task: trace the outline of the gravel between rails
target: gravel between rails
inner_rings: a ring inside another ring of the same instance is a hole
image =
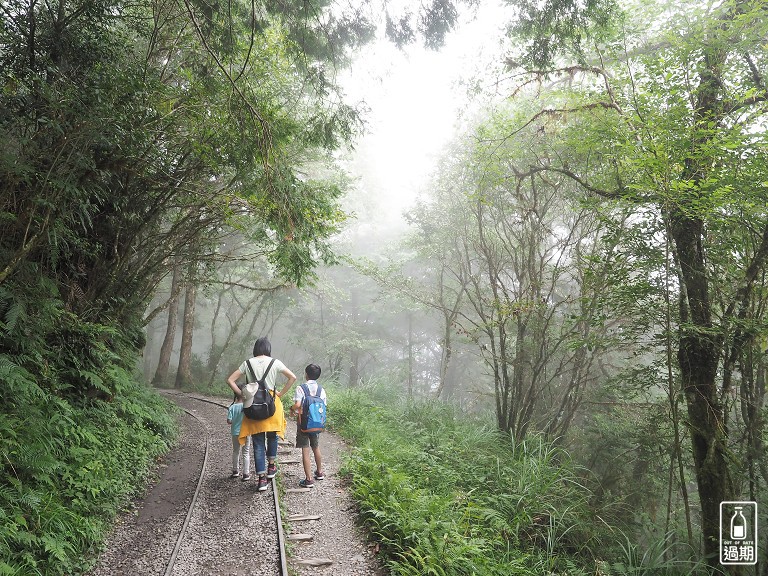
[[[120,517],[91,576],[124,576],[164,575],[190,502],[196,489],[203,458],[207,433],[211,431],[208,463],[196,504],[170,576],[217,575],[243,576],[256,573],[265,576],[280,576],[272,491],[256,492],[256,482],[229,478],[231,467],[231,442],[224,407],[174,395],[169,397],[180,406],[191,411],[203,422],[204,426],[185,413],[181,416],[182,432],[179,444],[160,464],[159,477],[144,498],[134,503],[133,509]]]
[[[274,530],[274,512],[272,488],[260,493],[256,491],[255,473],[249,482],[229,478],[231,463],[231,443],[225,408],[177,395],[169,395],[170,399],[193,413],[204,422],[205,427],[185,413],[181,418],[182,432],[179,443],[159,464],[158,477],[146,494],[117,519],[114,529],[89,576],[143,575],[164,575],[189,505],[196,488],[204,453],[207,430],[211,431],[207,470],[171,576],[238,576],[242,575],[279,576],[277,535]],[[300,576],[326,575],[339,576],[382,576],[386,574],[356,523],[355,507],[338,472],[346,447],[338,437],[327,431],[320,436],[326,479],[315,483],[315,488],[306,493],[284,493],[284,488],[296,488],[303,475],[302,463],[284,464],[280,461],[301,460],[301,449],[291,448],[295,438],[295,422],[289,421],[287,439],[292,445],[280,445],[277,479],[283,519],[293,514],[322,514],[321,520],[297,523],[284,522],[286,536],[291,533],[310,533],[314,540],[308,543],[287,543],[290,573]],[[332,564],[320,567],[302,566],[298,560],[315,558],[332,560]]]

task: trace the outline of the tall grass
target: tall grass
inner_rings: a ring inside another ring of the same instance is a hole
[[[329,411],[332,427],[346,437],[355,448],[345,465],[364,523],[379,543],[390,571],[397,575],[462,575],[569,574],[594,573],[597,565],[593,550],[600,548],[600,534],[593,528],[599,524],[588,505],[589,491],[580,484],[567,454],[534,436],[519,443],[497,432],[491,425],[457,415],[448,405],[434,402],[410,403],[398,400],[389,387],[365,387],[348,390],[330,389]]]
[[[656,540],[646,535],[642,547],[614,527],[608,525],[594,507],[593,493],[580,481],[590,473],[575,466],[567,452],[534,435],[518,441],[497,431],[492,422],[460,414],[441,402],[407,402],[392,385],[366,385],[353,389],[342,389],[324,381],[329,393],[329,426],[343,435],[354,448],[343,466],[366,527],[379,544],[384,561],[393,575],[486,576],[546,575],[645,576],[689,576],[706,573],[704,566],[688,559],[695,556],[694,552],[677,559],[671,549],[681,546],[673,533]]]

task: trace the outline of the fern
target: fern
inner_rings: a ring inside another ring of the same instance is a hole
[[[27,319],[26,308],[26,303],[22,301],[16,300],[17,301],[12,301],[10,306],[6,311],[4,316],[5,320],[3,324],[0,327],[7,336],[12,336],[17,326],[23,323]]]
[[[19,365],[15,357],[3,353],[0,357],[0,373],[6,380],[12,393],[2,397],[0,425],[0,455],[5,472],[0,478],[0,562],[4,571],[16,574],[79,574],[88,562],[87,552],[96,548],[108,523],[122,502],[138,489],[157,456],[167,449],[175,433],[175,422],[167,409],[168,403],[132,381],[129,373],[119,367],[105,370],[104,382],[118,380],[124,394],[124,403],[93,402],[79,407],[40,388],[27,370]],[[131,414],[130,419],[118,414],[126,406]]]
[[[105,384],[104,379],[96,372],[89,370],[79,370],[78,375],[81,381],[88,383],[92,387],[97,390],[109,394],[113,393]]]
[[[0,407],[4,403],[12,405],[22,405],[22,406],[39,402],[45,398],[45,393],[36,383],[31,373],[16,363],[12,358],[5,354],[0,354],[0,379],[4,384],[4,391],[3,398],[0,402]]]

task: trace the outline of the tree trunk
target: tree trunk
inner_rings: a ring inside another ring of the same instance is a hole
[[[437,284],[439,309],[442,313],[443,323],[443,336],[440,342],[441,352],[439,371],[439,381],[435,396],[438,400],[442,398],[448,400],[451,395],[447,381],[453,355],[453,331],[462,303],[462,294],[467,288],[467,283],[460,271],[458,277],[460,284],[458,291],[454,292],[452,300],[449,305],[446,287],[447,281],[446,277],[449,273],[449,267],[445,261],[441,262]]]
[[[178,285],[180,281],[180,271],[179,266],[174,266],[172,279],[170,303],[168,307],[168,316],[166,332],[161,348],[158,364],[154,377],[152,381],[153,386],[164,387],[167,385],[170,360],[175,341],[175,337],[178,315],[178,296],[179,294]]]
[[[706,179],[709,168],[706,149],[711,137],[710,125],[719,123],[723,115],[720,96],[723,85],[721,75],[727,53],[722,46],[713,45],[705,48],[703,66],[699,74],[694,115],[692,153],[686,161],[681,180],[696,183],[696,187],[687,195],[682,195],[670,212],[670,232],[674,241],[681,276],[680,319],[680,338],[677,356],[680,369],[681,387],[686,399],[695,470],[701,508],[701,521],[704,552],[708,565],[714,570],[719,569],[719,510],[721,501],[732,500],[734,494],[726,451],[728,434],[724,418],[724,410],[719,400],[716,381],[721,349],[721,336],[713,329],[709,279],[706,268],[706,255],[703,247],[706,233],[704,222],[695,212],[698,185]]]
[[[359,368],[359,351],[354,349],[351,353],[351,357],[349,375],[349,387],[352,388],[356,387],[359,383],[360,379]]]
[[[441,355],[439,371],[439,384],[435,396],[438,401],[442,397],[447,400],[449,396],[446,385],[451,360],[453,352],[452,345],[452,327],[447,315],[445,321],[443,338],[441,342]]]
[[[413,400],[413,367],[414,363],[413,356],[413,321],[412,314],[408,313],[408,367],[407,389],[408,399]]]
[[[186,286],[184,316],[178,371],[176,377],[175,388],[181,388],[186,387],[192,384],[191,363],[191,354],[194,329],[196,292],[196,287],[193,283]]]
[[[716,567],[719,562],[719,512],[720,502],[732,499],[733,492],[726,452],[727,429],[723,426],[724,420],[723,408],[718,399],[716,384],[717,370],[720,358],[719,344],[712,328],[709,288],[702,245],[703,223],[678,211],[672,218],[671,232],[676,246],[681,276],[683,293],[680,302],[681,333],[677,357],[680,369],[681,385],[686,399],[695,469],[702,515],[702,531],[705,555],[710,566]]]
[[[216,336],[217,328],[217,322],[221,311],[223,307],[223,301],[230,291],[230,289],[224,289],[218,293],[217,301],[210,327],[210,351],[208,357],[207,370],[211,374],[210,378],[212,382],[217,364],[220,356],[220,351],[217,352],[217,340]],[[231,325],[228,334],[231,336],[233,329]],[[242,320],[242,314],[237,323]]]
[[[213,346],[213,341],[209,359],[209,369],[210,375],[208,383],[209,387],[213,387],[217,369],[224,354],[227,350],[238,332],[241,325],[246,316],[252,309],[259,298],[261,298],[258,309],[254,314],[254,320],[259,317],[265,304],[268,299],[268,295],[261,293],[257,293],[249,302],[245,308],[231,327],[226,339],[222,346],[216,350]]]

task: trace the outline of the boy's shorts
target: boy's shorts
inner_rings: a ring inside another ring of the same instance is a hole
[[[307,448],[305,447],[317,448],[319,444],[319,433],[311,433],[307,434],[298,429],[297,428],[296,437],[296,448]]]

